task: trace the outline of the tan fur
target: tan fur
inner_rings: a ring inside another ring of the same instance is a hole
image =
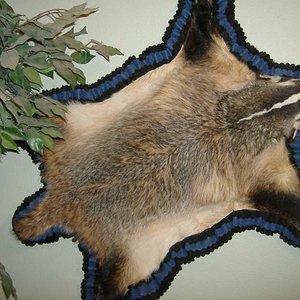
[[[285,145],[284,140],[282,142],[271,147],[265,151],[257,157],[252,169],[252,179],[255,183],[253,184],[252,188],[259,189],[273,189],[275,186],[279,191],[283,190],[289,193],[295,194],[299,194],[300,189],[300,185],[296,170],[291,164],[289,157],[289,153]],[[261,176],[257,176],[258,173]]]
[[[300,226],[300,211],[285,206],[284,199],[296,207],[300,192],[300,186],[296,171],[290,161],[285,143],[291,134],[300,111],[300,103],[297,99],[285,106],[260,114],[255,114],[300,93],[300,84],[292,80],[284,84],[277,79],[260,78],[230,52],[228,46],[213,29],[209,40],[200,43],[207,51],[198,51],[193,40],[185,44],[173,61],[143,76],[102,103],[85,104],[73,103],[68,106],[67,121],[62,126],[65,139],[58,141],[54,152],[46,151],[43,160],[45,168],[42,173],[43,180],[47,183],[47,198],[21,220],[14,220],[14,229],[19,238],[23,240],[34,238],[55,224],[62,225],[93,251],[99,260],[99,268],[105,276],[101,285],[107,300],[125,294],[128,286],[148,277],[158,267],[172,245],[192,234],[198,233],[213,225],[234,210],[262,208],[269,212],[282,213],[292,225]],[[193,27],[202,23],[194,21],[187,36],[191,37],[200,32]],[[207,18],[208,13],[204,12],[200,19]],[[274,202],[269,198],[281,195]]]
[[[205,64],[209,65],[208,72],[206,75],[210,77],[211,82],[215,82],[216,90],[222,92],[230,90],[238,90],[246,86],[250,82],[254,80],[256,76],[254,72],[247,67],[246,64],[237,59],[237,57],[232,54],[229,49],[223,38],[218,35],[212,35],[214,43],[207,53],[207,58],[204,62],[203,68],[205,68]]]
[[[157,93],[169,78],[176,75],[185,63],[182,51],[180,51],[176,58],[169,63],[162,66],[147,73],[143,76],[137,79],[129,85],[113,95],[108,99],[103,102],[97,103],[92,103],[84,104],[75,102],[68,105],[67,121],[68,125],[68,132],[76,137],[80,132],[80,137],[88,135],[92,132],[96,131],[100,131],[120,117],[120,115],[128,112],[128,106],[130,110],[136,105],[141,105],[152,100],[154,95]]]

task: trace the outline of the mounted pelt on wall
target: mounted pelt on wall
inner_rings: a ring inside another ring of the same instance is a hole
[[[178,260],[187,261],[193,256],[202,255],[202,250],[207,252],[221,244],[236,231],[253,228],[270,233],[279,232],[284,240],[299,246],[298,232],[300,225],[300,183],[286,144],[295,138],[300,108],[300,82],[282,77],[268,77],[270,59],[255,52],[247,56],[248,48],[238,47],[231,30],[225,31],[235,22],[229,22],[229,1],[180,1],[179,11],[170,27],[164,44],[147,51],[138,59],[127,62],[122,69],[97,84],[102,88],[101,100],[114,89],[106,88],[108,81],[117,88],[125,84],[129,84],[102,103],[83,104],[71,102],[68,106],[67,121],[60,123],[65,139],[57,142],[55,152],[46,152],[42,159],[42,177],[45,187],[17,210],[13,220],[14,230],[20,240],[27,244],[39,243],[56,235],[74,236],[79,240],[87,259],[87,263],[98,267],[96,287],[82,293],[85,299],[115,299],[125,296],[131,299],[152,298],[160,295],[178,268]],[[76,93],[86,99],[87,91],[95,92],[93,85],[73,92],[64,90],[48,92],[54,99],[71,100]],[[294,75],[292,67],[286,74],[282,65],[280,75]],[[151,60],[153,70],[138,78],[138,74],[151,69]],[[88,271],[86,281],[93,276]],[[149,282],[139,283],[150,278]]]

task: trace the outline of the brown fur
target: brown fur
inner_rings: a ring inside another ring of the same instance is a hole
[[[254,201],[258,191],[269,190],[293,197],[292,201],[299,196],[300,189],[297,174],[290,161],[285,142],[291,135],[300,107],[298,102],[246,120],[242,120],[285,99],[292,95],[300,92],[300,83],[283,84],[275,80],[261,79],[243,63],[233,56],[210,19],[210,38],[202,43],[207,47],[206,51],[197,52],[198,46],[188,37],[195,37],[203,28],[195,28],[197,21],[192,23],[185,46],[172,62],[142,77],[104,103],[92,104],[70,104],[66,123],[63,129],[66,139],[57,142],[55,152],[46,152],[43,158],[45,169],[42,175],[47,184],[48,192],[46,199],[26,217],[14,222],[14,229],[19,238],[24,240],[32,238],[55,224],[61,224],[89,246],[96,254],[103,273],[101,286],[103,299],[112,299],[125,293],[129,285],[146,278],[157,268],[169,249],[175,242],[211,226],[236,209],[265,209],[272,212],[280,213],[278,208],[285,199],[275,202]],[[211,13],[208,1],[198,1],[205,10],[206,17]],[[299,226],[300,218],[293,214],[293,224]],[[288,219],[289,211],[288,207],[283,214]],[[202,11],[198,9],[195,14],[201,15]]]

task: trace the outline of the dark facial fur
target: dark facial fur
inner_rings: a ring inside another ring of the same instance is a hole
[[[99,299],[115,299],[125,294],[128,286],[146,278],[157,268],[170,246],[180,239],[211,226],[233,210],[243,208],[264,210],[281,215],[294,226],[300,229],[300,186],[296,171],[290,161],[286,142],[293,134],[296,120],[300,111],[300,101],[277,108],[271,109],[274,104],[282,102],[293,95],[300,93],[300,84],[296,81],[261,78],[231,54],[227,46],[218,33],[210,3],[203,0],[195,2],[194,13],[183,49],[173,61],[135,82],[103,104],[82,105],[70,104],[67,123],[62,125],[66,140],[57,142],[55,153],[47,152],[43,158],[44,170],[42,174],[48,189],[46,198],[27,217],[13,222],[15,233],[22,240],[27,240],[35,237],[55,224],[60,224],[86,243],[98,256],[100,269]],[[119,100],[126,104],[123,108],[119,108]]]

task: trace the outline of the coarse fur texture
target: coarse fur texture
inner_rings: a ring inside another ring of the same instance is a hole
[[[43,179],[47,184],[47,197],[27,216],[13,221],[14,231],[21,240],[31,240],[58,223],[86,244],[97,256],[101,273],[98,299],[117,299],[125,294],[129,286],[149,277],[158,267],[172,245],[188,236],[200,232],[218,222],[232,211],[242,209],[259,209],[281,215],[292,225],[300,229],[300,185],[297,172],[290,160],[286,144],[287,140],[293,137],[300,111],[300,100],[278,107],[274,105],[300,93],[299,81],[265,77],[255,73],[233,55],[219,33],[214,18],[211,1],[199,0],[194,3],[194,13],[184,46],[173,61],[145,75],[102,103],[88,104],[69,103],[66,123],[60,123],[65,139],[57,142],[54,152],[46,152],[42,160],[44,168],[42,173]]]

